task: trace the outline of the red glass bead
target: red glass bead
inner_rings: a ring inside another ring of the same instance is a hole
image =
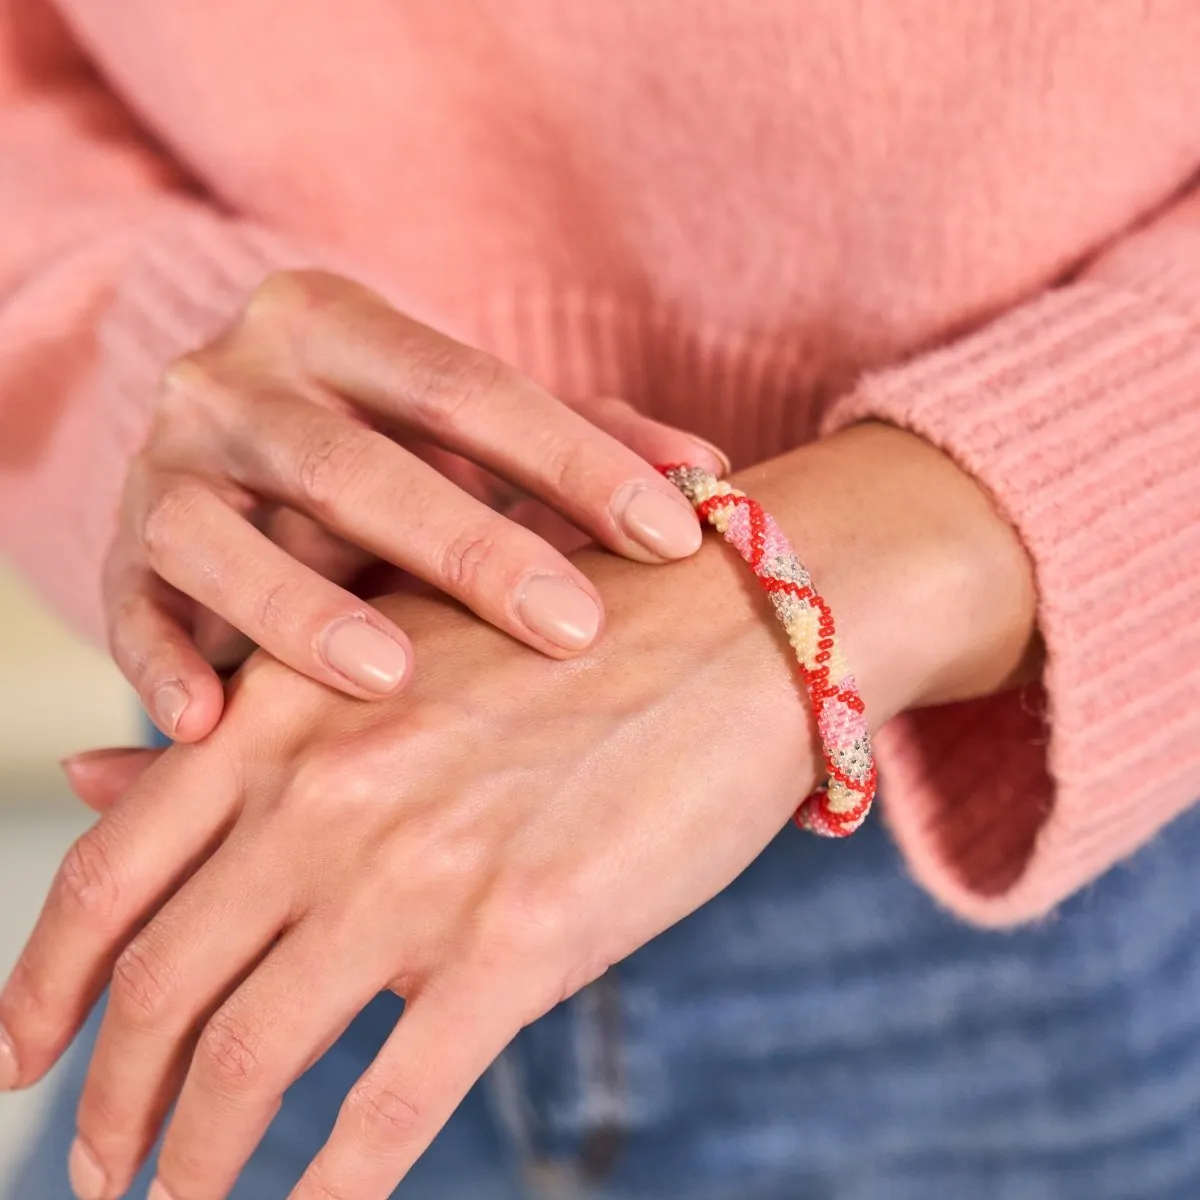
[[[788,595],[816,613],[819,639],[813,665],[797,661],[815,715],[823,721],[824,704],[835,699],[852,711],[861,714],[866,706],[849,679],[833,681],[830,667],[836,634],[835,620],[827,602],[812,587],[770,577],[765,566],[766,538],[774,526],[759,504],[748,497],[718,493],[693,505],[699,515],[714,525],[732,517],[739,508],[746,522],[746,540],[738,549],[768,595]],[[840,713],[828,730],[835,743],[823,747],[829,779],[861,799],[850,812],[830,811],[827,785],[820,786],[800,807],[794,816],[798,824],[815,832],[841,837],[854,832],[868,813],[877,781],[875,765],[867,751],[868,775],[867,781],[847,779],[834,760],[836,752],[849,748],[842,744],[847,732]],[[696,469],[680,464],[678,470],[690,473]],[[781,604],[778,613],[782,620],[787,610]],[[677,468],[659,467],[665,474]],[[705,480],[711,487],[715,480]]]

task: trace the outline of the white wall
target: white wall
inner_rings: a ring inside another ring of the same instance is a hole
[[[68,795],[58,764],[59,758],[79,749],[140,741],[136,699],[101,650],[81,644],[48,616],[12,574],[0,568],[0,982],[5,978],[28,933],[61,855],[90,819],[88,813]],[[0,1197],[9,1198],[6,1180],[12,1165],[26,1147],[53,1086],[51,1081],[26,1092],[0,1097]]]
[[[25,586],[0,566],[0,821],[7,806],[24,805],[42,797],[60,797],[62,791],[58,760],[69,753],[86,748],[128,743],[140,739],[136,700],[102,650],[85,644],[65,631],[54,618],[45,613]]]

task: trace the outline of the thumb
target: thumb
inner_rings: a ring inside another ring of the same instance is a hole
[[[84,752],[64,759],[61,764],[71,789],[84,804],[98,813],[103,813],[113,806],[137,780],[163,753],[163,749],[126,748],[118,747]]]

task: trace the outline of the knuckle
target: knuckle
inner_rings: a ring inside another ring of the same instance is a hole
[[[366,468],[369,454],[369,439],[364,436],[342,432],[323,432],[309,436],[299,445],[295,462],[295,477],[302,496],[318,515],[327,515],[335,509]]]
[[[111,918],[118,905],[119,890],[116,870],[111,856],[98,827],[82,836],[71,846],[61,864],[56,883],[57,898],[77,914],[97,922],[105,922]]]
[[[589,483],[596,473],[589,465],[589,460],[596,456],[597,450],[584,440],[576,437],[566,437],[548,448],[545,461],[546,474],[551,486],[557,493],[571,495],[588,495],[592,490]]]
[[[223,1091],[247,1091],[261,1083],[265,1074],[261,1032],[250,1022],[222,1009],[212,1017],[201,1035],[199,1051],[207,1073]]]
[[[486,850],[482,838],[473,838],[466,834],[453,838],[424,835],[420,829],[413,836],[413,848],[408,855],[408,863],[417,862],[423,885],[430,895],[447,898],[451,904],[462,903],[462,899],[478,891],[488,866]],[[410,865],[408,869],[411,875],[414,868]]]
[[[299,763],[294,763],[290,780],[280,793],[279,807],[302,817],[308,813],[319,812],[328,802],[331,790],[335,785],[334,773],[322,762],[303,758]]]
[[[176,359],[165,368],[160,378],[158,390],[158,401],[160,410],[165,409],[190,408],[198,398],[217,385],[208,358],[201,352],[194,352]]]
[[[248,325],[273,325],[277,322],[291,319],[309,307],[316,290],[318,272],[284,270],[269,273],[254,290],[244,306],[243,313],[243,322]]]
[[[280,581],[269,586],[257,601],[257,632],[276,633],[289,622],[293,607],[289,600],[291,589],[287,581]]]
[[[163,436],[175,435],[174,442],[179,443],[183,434],[191,434],[220,423],[220,413],[227,409],[232,392],[221,377],[217,354],[210,350],[201,350],[184,356],[169,364],[160,378],[155,410],[153,443]]]
[[[495,884],[487,914],[479,922],[478,952],[503,956],[529,964],[563,963],[569,960],[579,945],[588,941],[581,936],[579,913],[586,910],[571,887],[555,880],[531,878],[527,876],[512,878]]]
[[[413,394],[413,404],[424,419],[434,430],[443,433],[460,430],[469,422],[471,415],[489,403],[492,398],[518,376],[515,370],[492,355],[453,344],[433,352],[424,364],[423,386]]]
[[[350,1092],[347,1099],[347,1108],[360,1134],[370,1143],[385,1143],[392,1146],[410,1142],[419,1136],[422,1125],[422,1116],[419,1106],[410,1098],[391,1088],[360,1082]]]
[[[142,519],[140,532],[142,547],[152,565],[157,565],[190,540],[187,531],[195,525],[201,502],[201,488],[174,481],[163,486],[149,499]]]
[[[381,776],[378,771],[347,747],[345,751],[330,750],[294,763],[290,780],[282,792],[279,804],[280,809],[290,814],[294,823],[303,824],[347,807],[354,807],[378,797]]]
[[[297,1194],[303,1196],[305,1200],[348,1200],[348,1194],[343,1190],[335,1187],[326,1176],[323,1168],[319,1162],[314,1162],[307,1170],[301,1182]]]
[[[523,885],[515,882],[497,892],[487,914],[478,920],[465,954],[480,979],[519,967],[527,984],[524,1008],[519,1015],[522,1025],[528,1025],[602,976],[620,956],[603,938],[588,934],[577,915],[584,910],[571,888],[527,882]]]
[[[460,593],[472,593],[481,587],[486,566],[493,558],[496,548],[496,539],[494,531],[482,531],[477,529],[458,533],[444,546],[439,556],[439,576],[448,589]]]
[[[114,967],[112,982],[112,1001],[124,1014],[135,1017],[139,1022],[157,1024],[165,1017],[175,991],[173,974],[162,951],[151,938],[143,935],[129,944],[119,957]]]

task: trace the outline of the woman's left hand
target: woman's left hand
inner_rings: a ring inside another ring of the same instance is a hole
[[[232,690],[227,718],[206,743],[169,750],[72,850],[0,1008],[26,1083],[41,1075],[61,1052],[111,975],[110,999],[80,1107],[74,1174],[88,1200],[122,1195],[152,1145],[171,1102],[179,1097],[158,1167],[165,1197],[200,1200],[225,1196],[294,1079],[318,1057],[377,992],[391,987],[409,1002],[394,1035],[348,1096],[334,1132],[292,1195],[359,1200],[387,1197],[481,1073],[518,1030],[721,889],[744,868],[782,826],[815,777],[807,720],[786,655],[760,612],[743,621],[739,636],[699,598],[689,628],[667,631],[667,614],[650,600],[650,573],[631,572],[617,604],[616,632],[590,657],[571,664],[548,662],[437,600],[385,600],[429,650],[428,667],[405,696],[365,707],[262,657],[253,659]],[[755,608],[755,597],[737,589],[735,565],[715,546],[703,572],[727,574],[711,592]],[[727,699],[731,674],[756,681],[733,721]],[[772,731],[748,757],[742,720]],[[104,1185],[87,1190],[89,1157],[104,1175]]]

